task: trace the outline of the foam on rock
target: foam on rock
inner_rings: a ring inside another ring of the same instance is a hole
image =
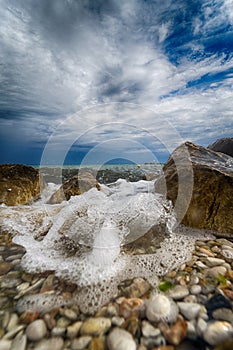
[[[40,272],[48,270],[55,270],[57,276],[77,284],[78,288],[77,294],[72,301],[77,302],[83,312],[92,313],[117,293],[117,287],[122,280],[140,277],[150,280],[152,276],[163,274],[191,258],[191,254],[196,239],[204,239],[203,232],[181,228],[174,229],[175,217],[170,203],[158,194],[150,192],[148,182],[128,183],[124,180],[119,180],[113,185],[100,191],[92,189],[82,195],[73,197],[69,201],[56,205],[50,205],[42,203],[26,207],[14,208],[4,207],[1,225],[4,229],[14,234],[14,242],[25,247],[27,251],[22,260],[23,268],[30,272]],[[120,247],[139,238],[148,232],[154,224],[159,225],[164,225],[168,228],[164,233],[164,239],[154,254],[129,255],[121,252]],[[20,300],[18,307],[22,311],[27,309],[38,310],[48,309],[67,302],[57,295],[44,296],[40,294],[26,297]]]

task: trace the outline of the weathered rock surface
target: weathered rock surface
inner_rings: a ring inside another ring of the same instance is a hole
[[[0,204],[5,204],[11,206],[29,204],[40,197],[40,192],[45,186],[45,184],[42,177],[40,177],[39,171],[30,166],[19,164],[2,164],[0,167]]]
[[[70,179],[63,183],[59,189],[52,195],[48,202],[50,204],[55,204],[60,203],[64,200],[69,200],[71,196],[79,195],[85,192],[94,187],[95,187],[99,190],[100,190],[100,186],[96,179],[92,173],[87,171],[80,171],[79,174],[74,176]]]
[[[224,154],[215,152],[211,150],[194,144],[190,142],[185,142],[174,151],[163,168],[163,175],[155,184],[155,191],[164,193],[168,199],[172,201],[180,221],[187,226],[203,229],[213,230],[227,236],[231,236],[233,232],[233,173],[232,158]],[[186,194],[191,191],[190,197]]]
[[[214,151],[223,153],[232,157],[233,157],[233,138],[223,138],[218,140],[212,144],[208,146],[208,148]]]

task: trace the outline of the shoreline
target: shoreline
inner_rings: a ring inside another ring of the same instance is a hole
[[[20,342],[26,345],[19,349],[39,349],[43,344],[47,346],[46,349],[96,349],[93,344],[99,344],[97,349],[116,349],[107,345],[110,335],[115,328],[125,331],[130,334],[138,350],[153,349],[159,349],[159,340],[167,350],[179,349],[182,344],[182,349],[191,349],[191,346],[200,346],[192,349],[215,349],[214,345],[209,344],[206,340],[206,331],[201,334],[201,327],[210,327],[211,322],[217,324],[220,339],[232,338],[221,330],[221,322],[227,322],[229,327],[233,327],[233,243],[223,238],[216,238],[207,242],[197,241],[190,261],[181,265],[176,271],[171,271],[164,276],[160,277],[160,294],[168,296],[178,305],[179,313],[176,321],[171,323],[150,321],[146,313],[146,304],[156,290],[145,280],[138,278],[120,283],[119,294],[93,316],[83,314],[76,305],[68,305],[43,312],[17,311],[16,303],[23,295],[39,293],[45,297],[59,291],[66,299],[68,304],[77,291],[75,285],[69,284],[55,277],[52,271],[41,274],[28,274],[23,271],[20,264],[25,249],[16,245],[10,241],[9,237],[1,235],[0,248],[1,264],[0,262],[1,272],[0,280],[1,288],[1,308],[0,347],[3,342],[11,346]],[[40,323],[44,325],[46,331],[40,339],[32,340],[28,334],[29,330]],[[223,296],[220,307],[214,301],[212,315],[206,308],[211,297]],[[96,322],[96,331],[92,333],[89,322]],[[184,335],[178,337],[169,335],[173,330]],[[86,346],[79,347],[84,340],[88,341]],[[104,322],[106,323],[105,328],[100,325]],[[222,304],[225,299],[225,308]],[[85,331],[81,330],[86,327]],[[194,312],[198,309],[198,313]]]

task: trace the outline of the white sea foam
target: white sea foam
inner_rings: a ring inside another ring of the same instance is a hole
[[[149,279],[153,276],[163,274],[190,258],[194,242],[203,235],[193,231],[185,232],[173,232],[174,224],[176,220],[170,203],[160,195],[153,192],[153,182],[141,181],[134,183],[130,183],[124,180],[120,180],[109,186],[102,186],[102,191],[92,189],[82,195],[73,197],[67,202],[55,205],[45,204],[50,194],[50,190],[54,191],[55,187],[51,184],[43,195],[40,201],[30,206],[12,207],[2,207],[1,225],[14,235],[14,242],[24,246],[27,251],[22,260],[23,267],[30,272],[50,270],[55,270],[57,275],[75,283],[79,286],[79,291],[74,301],[78,302],[83,311],[92,312],[116,293],[118,284],[124,279],[128,279],[139,276]],[[154,254],[132,255],[121,253],[121,247],[139,238],[148,232],[153,225],[165,225],[167,229],[161,246]],[[41,309],[43,305],[48,308],[63,301],[57,297],[47,299],[42,304],[40,295],[38,300],[33,296],[20,301],[19,306],[22,310],[28,308],[28,306]],[[73,255],[69,250],[72,245],[77,251]]]

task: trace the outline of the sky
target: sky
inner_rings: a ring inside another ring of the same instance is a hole
[[[232,86],[233,68],[233,0],[49,0],[0,0],[0,163],[53,164],[105,163],[120,157],[136,163],[155,161],[165,161],[174,148],[186,140],[205,146],[222,137],[232,137],[233,123],[233,90]]]

